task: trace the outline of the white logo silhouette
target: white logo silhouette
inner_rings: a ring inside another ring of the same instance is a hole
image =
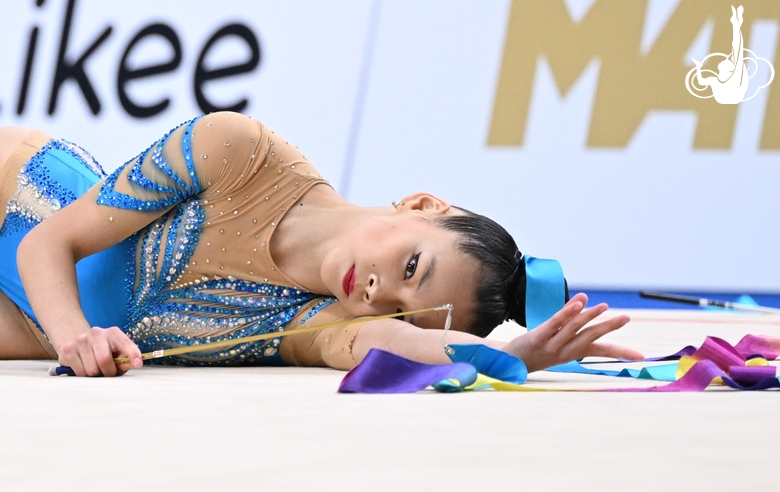
[[[696,97],[704,99],[714,97],[719,104],[736,104],[751,99],[757,95],[760,90],[768,86],[774,78],[774,68],[769,61],[758,56],[750,50],[744,47],[742,34],[740,29],[742,25],[744,8],[740,5],[736,10],[732,5],[732,15],[730,19],[732,26],[732,50],[730,54],[714,53],[710,54],[701,61],[693,60],[696,66],[687,73],[685,81],[687,90]],[[769,78],[767,82],[756,89],[749,97],[745,98],[748,88],[749,80],[757,74],[762,61],[769,67]],[[702,66],[709,58],[723,58],[718,64],[718,73],[708,69],[702,69]],[[707,87],[711,88],[711,95],[701,95],[696,93],[706,93]],[[712,74],[706,77],[702,74]]]

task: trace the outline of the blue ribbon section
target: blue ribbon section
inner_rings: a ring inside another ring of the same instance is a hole
[[[455,351],[448,355],[453,362],[468,363],[476,369],[478,373],[506,382],[521,384],[526,382],[528,375],[527,369],[522,360],[508,353],[480,344],[455,344],[448,346]]]
[[[529,330],[534,328],[548,319],[563,307],[565,303],[565,281],[561,265],[555,260],[541,259],[525,255],[526,287],[526,325]]]
[[[583,366],[577,361],[572,361],[567,363],[551,367],[545,370],[551,372],[611,376],[618,377],[627,377],[641,379],[649,379],[663,381],[676,381],[677,363],[654,366],[650,366],[639,369],[625,368],[619,371],[604,369],[593,369]]]

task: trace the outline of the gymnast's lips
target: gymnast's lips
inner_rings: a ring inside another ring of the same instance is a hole
[[[344,277],[342,282],[342,286],[348,297],[354,289],[355,283],[355,266],[353,265],[347,272]]]

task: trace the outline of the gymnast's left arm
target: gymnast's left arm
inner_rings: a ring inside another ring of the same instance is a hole
[[[529,371],[535,371],[588,356],[618,357],[635,360],[643,358],[639,352],[620,346],[596,342],[603,336],[624,326],[629,320],[628,316],[617,316],[590,325],[609,309],[606,304],[600,304],[589,309],[584,308],[588,298],[583,294],[577,294],[557,313],[536,328],[507,342],[485,339],[463,332],[451,331],[446,334],[445,344],[482,344],[507,352],[522,359]],[[451,362],[444,352],[442,344],[443,330],[421,329],[397,320],[382,320],[367,323],[361,327],[353,342],[353,356],[356,362],[361,361],[371,348],[380,348],[404,357],[424,363],[440,364]],[[395,321],[395,326],[389,326],[388,321]]]
[[[535,371],[587,356],[617,357],[636,360],[643,358],[639,352],[619,346],[597,342],[603,336],[624,326],[630,319],[626,316],[617,316],[590,324],[609,309],[604,303],[584,310],[587,299],[583,294],[577,294],[556,314],[536,328],[508,342],[485,339],[466,333],[452,330],[446,333],[445,343],[450,344],[481,344],[510,353],[523,360],[529,371]],[[442,340],[444,329],[424,329],[396,319],[384,319],[296,336],[286,337],[282,345],[282,357],[293,365],[325,365],[339,369],[350,369],[362,361],[372,348],[381,349],[420,362],[432,364],[443,364],[451,362],[443,349]]]

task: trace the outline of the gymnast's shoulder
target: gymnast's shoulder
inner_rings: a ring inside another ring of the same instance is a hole
[[[199,170],[211,169],[222,177],[213,176],[215,180],[223,181],[230,175],[230,179],[243,179],[259,172],[285,174],[290,173],[309,178],[321,178],[320,174],[298,148],[270,129],[257,119],[239,113],[229,112],[215,112],[202,117],[194,124],[192,136],[192,158]]]

